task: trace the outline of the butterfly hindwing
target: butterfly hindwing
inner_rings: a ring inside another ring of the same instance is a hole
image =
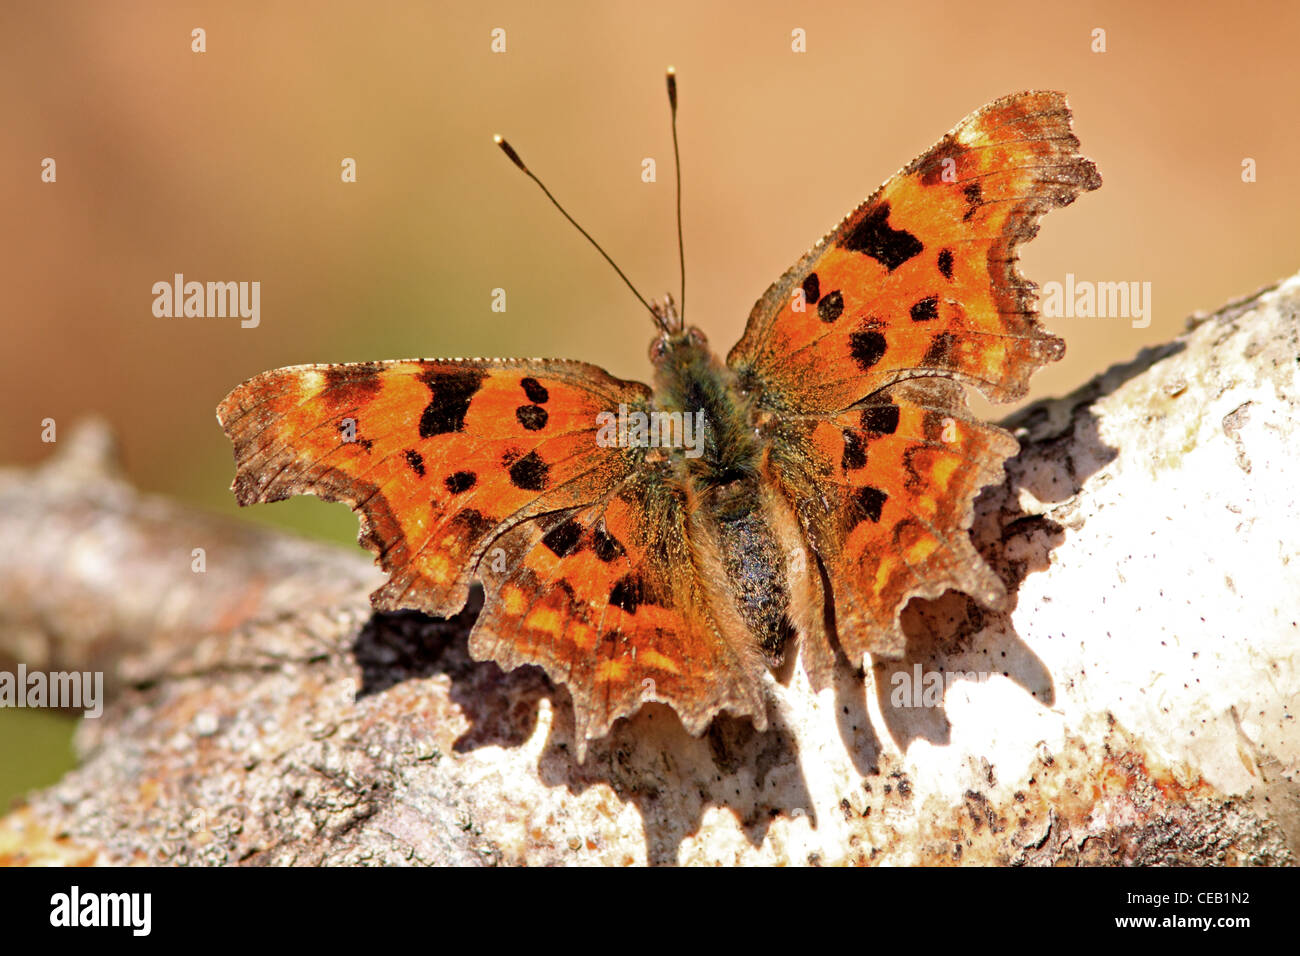
[[[725,603],[709,601],[682,491],[663,470],[648,468],[629,479],[608,499],[586,507],[553,513],[517,525],[496,541],[479,566],[488,597],[471,637],[471,651],[477,659],[491,658],[507,668],[524,663],[541,664],[552,678],[567,685],[574,699],[580,758],[587,738],[603,736],[616,718],[632,713],[646,700],[670,704],[689,732],[700,734],[719,710],[750,716],[761,730],[767,722],[758,678],[763,668],[755,649],[744,640],[744,626],[714,616],[726,612]]]
[[[967,412],[963,387],[945,378],[919,378],[894,384],[832,419],[804,418],[785,423],[773,442],[768,462],[772,479],[798,506],[799,517],[828,574],[835,600],[838,642],[856,664],[868,653],[899,656],[905,639],[898,625],[898,613],[912,596],[934,597],[949,588],[964,591],[991,607],[1004,597],[1003,584],[980,559],[969,539],[973,499],[981,487],[1001,479],[1003,461],[1018,451],[1017,441],[1002,429],[978,421]]]

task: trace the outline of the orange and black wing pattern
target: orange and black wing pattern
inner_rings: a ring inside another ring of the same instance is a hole
[[[506,668],[532,662],[569,687],[575,702],[578,748],[648,700],[670,702],[695,733],[722,708],[765,722],[755,654],[724,639],[705,602],[682,493],[661,465],[645,462],[646,450],[601,440],[602,414],[648,408],[649,389],[581,363],[537,360],[415,360],[358,364],[300,366],[264,372],[235,389],[220,405],[217,417],[235,446],[235,493],[241,504],[279,500],[300,493],[345,502],[361,515],[361,540],[390,577],[371,599],[381,609],[411,608],[446,617],[464,607],[472,580],[484,583],[486,603],[470,640],[477,659],[493,659]]]
[[[1095,166],[1080,155],[1064,95],[1055,92],[1029,92],[1003,98],[975,112],[864,202],[765,293],[751,313],[746,332],[727,358],[742,387],[755,397],[769,442],[768,478],[786,492],[829,575],[842,642],[859,660],[864,652],[898,654],[903,644],[896,617],[909,598],[958,588],[988,603],[996,601],[1003,589],[968,542],[973,500],[980,488],[1001,478],[1003,461],[1019,448],[1011,436],[968,415],[962,383],[976,387],[994,402],[1023,396],[1033,371],[1063,355],[1063,342],[1040,326],[1034,306],[1036,288],[1017,271],[1017,246],[1035,236],[1041,215],[1101,185]]]
[[[994,402],[1022,396],[1034,370],[1063,355],[1063,342],[1037,324],[1034,306],[1035,287],[1018,274],[1016,246],[1037,234],[1039,217],[1052,208],[1070,204],[1080,192],[1097,188],[1101,181],[1092,162],[1080,156],[1064,94],[1031,91],[998,100],[971,115],[866,200],[767,291],[752,310],[745,334],[729,354],[728,365],[775,410],[807,414],[839,412],[893,380],[924,374],[951,375],[973,384]]]
[[[1019,451],[1016,440],[1000,428],[980,422],[967,412],[963,386],[944,378],[918,378],[891,384],[862,404],[829,418],[808,417],[784,421],[773,431],[767,466],[772,479],[795,504],[804,532],[826,570],[834,602],[838,642],[855,664],[868,653],[895,658],[903,653],[905,640],[897,615],[912,597],[936,597],[948,588],[966,592],[986,606],[996,607],[1005,595],[1003,584],[977,554],[969,538],[973,500],[981,488],[1001,480],[1004,460]]]
[[[715,615],[728,613],[726,601],[710,600],[708,580],[698,569],[698,533],[691,528],[687,494],[667,472],[652,466],[623,483],[614,495],[590,506],[556,512],[516,525],[496,541],[480,566],[487,599],[470,640],[471,653],[478,659],[493,659],[506,668],[539,662],[552,678],[567,685],[574,699],[575,737],[581,759],[586,739],[604,736],[616,718],[632,713],[648,700],[671,705],[688,731],[698,736],[721,709],[750,717],[761,731],[766,725],[761,659],[739,620],[719,620]]]
[[[345,502],[362,515],[361,543],[374,552],[390,580],[373,598],[379,609],[409,608],[450,616],[463,608],[477,561],[493,537],[528,515],[589,503],[606,495],[637,466],[637,449],[598,446],[598,414],[622,403],[645,404],[650,393],[643,385],[619,381],[593,366],[569,363],[497,360],[407,361],[289,367],[260,374],[235,389],[220,405],[217,417],[234,445],[237,472],[233,487],[240,504],[273,501],[302,493]]]

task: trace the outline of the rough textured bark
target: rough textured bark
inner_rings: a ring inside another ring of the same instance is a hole
[[[767,688],[773,729],[757,734],[747,721],[718,720],[702,738],[688,737],[669,710],[650,705],[575,762],[567,697],[533,669],[509,673],[468,659],[464,637],[474,609],[444,623],[413,614],[371,615],[366,595],[380,580],[365,557],[202,515],[134,492],[113,469],[103,429],[85,429],[43,469],[0,472],[0,655],[44,669],[103,668],[117,692],[104,716],[79,728],[80,767],[0,821],[0,862],[203,863],[1072,863],[1294,864],[1300,852],[1300,736],[1294,727],[1300,696],[1300,459],[1297,442],[1300,276],[1192,323],[1184,336],[1106,372],[1069,397],[1032,406],[1007,422],[1023,444],[1002,485],[981,496],[972,537],[1013,594],[1009,610],[992,612],[955,593],[908,607],[909,656],[856,674],[843,664],[834,689],[814,696],[798,667],[775,676]],[[933,707],[893,698],[919,669],[952,675]],[[207,572],[191,571],[191,550],[205,548]]]

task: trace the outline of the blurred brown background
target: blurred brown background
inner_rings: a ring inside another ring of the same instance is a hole
[[[309,3],[8,3],[0,14],[0,277],[4,295],[2,464],[35,464],[52,451],[39,438],[46,416],[62,430],[90,412],[107,417],[121,438],[130,475],[141,487],[232,514],[230,451],[213,411],[228,389],[260,370],[287,364],[450,355],[540,355],[585,358],[623,377],[644,378],[650,322],[613,273],[491,144],[501,131],[649,296],[678,287],[664,66],[674,63],[680,78],[689,315],[725,354],[764,288],[864,196],[968,113],[996,96],[1031,87],[1067,90],[1085,152],[1099,164],[1105,186],[1052,216],[1023,255],[1024,272],[1041,283],[1065,278],[1151,281],[1154,321],[1140,331],[1123,319],[1055,319],[1050,326],[1069,341],[1066,360],[1037,375],[1032,398],[1065,391],[1146,344],[1175,336],[1189,311],[1209,308],[1300,269],[1296,39],[1300,9],[1292,4],[967,3],[912,5],[657,2],[596,4]],[[0,808],[12,795],[55,778],[68,761],[67,724],[47,714],[0,710]],[[261,282],[261,326],[245,330],[235,318],[154,318],[152,285],[180,272],[188,279]],[[240,515],[350,542],[357,526],[347,508],[300,499]],[[659,183],[641,183],[642,158],[659,160]],[[340,182],[343,158],[356,158],[357,183]],[[1241,182],[1242,158],[1257,160],[1258,182]],[[507,313],[489,310],[495,287],[508,291]],[[57,160],[57,183],[41,182],[43,158]],[[491,52],[491,30],[506,30],[506,53]],[[807,53],[791,52],[793,29],[806,30]],[[206,30],[206,53],[191,52],[193,28]],[[1095,28],[1105,29],[1106,53],[1091,52]]]

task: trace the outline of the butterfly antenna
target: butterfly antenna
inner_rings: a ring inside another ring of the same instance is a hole
[[[680,155],[678,145],[677,118],[677,87],[674,67],[670,66],[667,69],[667,88],[671,111],[676,187],[676,210],[679,245],[679,262],[681,281],[680,295],[679,322],[684,328],[685,322],[685,267],[684,244],[682,221],[681,179]]]
[[[657,324],[663,327],[663,321],[660,315],[642,295],[604,249],[564,208],[535,174],[529,170],[513,147],[501,135],[494,135],[494,141],[514,164],[538,186],[550,201],[573,226],[596,248],[641,303],[653,316]]]

